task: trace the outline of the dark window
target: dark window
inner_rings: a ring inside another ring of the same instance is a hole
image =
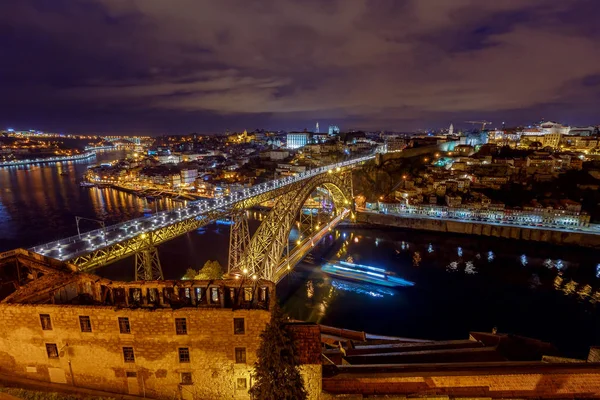
[[[247,389],[247,382],[246,378],[237,378],[237,383],[236,388],[239,390],[243,390]]]
[[[59,357],[57,345],[53,343],[47,343],[46,345],[46,349],[48,357],[49,358],[57,358]]]
[[[190,359],[189,348],[180,348],[178,349],[179,355],[179,362],[182,363],[189,363],[190,361]]]
[[[244,318],[234,318],[234,334],[239,335],[239,334],[243,334],[245,333]]]
[[[175,319],[176,333],[178,335],[186,335],[187,333],[187,325],[186,318],[177,318]]]
[[[181,384],[184,385],[191,385],[193,384],[192,379],[192,373],[190,372],[184,372],[182,373],[181,374]]]
[[[238,363],[246,363],[246,349],[244,348],[235,348],[235,362]]]
[[[132,363],[135,362],[134,350],[133,347],[123,347],[123,352],[124,362],[128,363]]]
[[[128,317],[120,317],[118,318],[120,333],[124,334],[128,334],[131,333],[130,329],[130,325]]]
[[[41,324],[43,330],[52,330],[52,326],[51,319],[49,314],[40,314],[40,318]]]
[[[92,332],[92,330],[90,318],[89,316],[79,316],[79,320],[80,324],[81,332]]]
[[[136,378],[137,376],[137,372],[133,371],[126,371],[126,377],[129,378]]]

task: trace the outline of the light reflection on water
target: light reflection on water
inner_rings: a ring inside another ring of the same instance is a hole
[[[469,331],[489,331],[497,325],[502,333],[519,334],[553,342],[563,350],[583,353],[600,338],[600,327],[596,322],[600,315],[600,279],[597,255],[592,250],[565,248],[522,242],[463,236],[455,237],[413,231],[367,230],[338,229],[338,238],[330,248],[313,252],[315,264],[298,266],[294,275],[277,287],[286,310],[294,318],[373,333],[436,339],[461,339],[467,337]],[[383,268],[415,283],[415,287],[392,289],[340,279],[332,279],[321,272],[320,267],[324,262],[349,259],[356,263]],[[301,290],[295,290],[294,281],[302,282]],[[311,282],[310,298],[305,285],[307,280]],[[574,332],[584,332],[585,339]]]
[[[370,296],[376,298],[382,298],[385,296],[394,296],[394,290],[380,286],[369,284],[365,284],[339,280],[333,279],[331,282],[332,287],[338,290],[353,292],[358,294],[362,294]]]

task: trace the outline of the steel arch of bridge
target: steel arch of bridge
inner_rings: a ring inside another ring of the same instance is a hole
[[[289,235],[297,217],[301,211],[305,202],[314,190],[319,187],[325,187],[329,192],[334,202],[335,207],[338,213],[344,208],[350,208],[353,201],[351,171],[343,171],[339,172],[331,171],[328,173],[319,175],[288,187],[288,191],[280,196],[272,209],[252,237],[236,269],[242,270],[247,274],[256,275],[262,279],[274,281],[277,272],[276,268],[280,265],[283,252],[288,245]]]
[[[142,252],[153,257],[136,257],[136,277],[159,279],[161,276],[159,263],[154,262],[156,246],[219,219],[226,218],[233,212],[252,207],[276,198],[287,195],[296,188],[306,185],[313,178],[347,173],[356,167],[376,157],[372,154],[317,168],[296,175],[265,182],[233,193],[225,198],[198,200],[181,209],[162,211],[147,217],[142,217],[33,247],[30,251],[76,265],[80,271],[88,271],[120,260]],[[344,185],[338,186],[330,182],[337,178],[331,177],[329,184],[324,181],[323,186],[329,189],[335,201],[348,197]],[[349,189],[351,194],[351,182],[347,181]]]

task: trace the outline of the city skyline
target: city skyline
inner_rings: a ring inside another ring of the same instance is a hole
[[[33,127],[49,131],[165,134],[206,133],[259,128],[293,130],[309,128],[319,121],[322,127],[337,125],[354,129],[410,131],[421,128],[448,126],[470,120],[506,121],[508,127],[546,118],[572,125],[594,124],[600,84],[597,17],[599,5],[591,0],[568,4],[538,0],[483,3],[470,0],[448,2],[436,1],[269,2],[258,5],[235,1],[211,2],[179,1],[166,7],[159,1],[118,3],[102,0],[83,3],[60,0],[47,5],[31,1],[7,1],[1,7],[2,46],[7,61],[0,68],[0,82],[5,92],[0,108],[0,126]]]

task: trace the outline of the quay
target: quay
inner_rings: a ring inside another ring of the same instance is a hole
[[[383,214],[374,212],[360,211],[356,215],[356,223],[369,226],[373,225],[430,231],[493,237],[540,242],[558,245],[568,245],[595,248],[600,248],[600,230],[594,225],[585,230],[581,229],[528,226],[512,224],[503,224],[484,221],[475,221],[438,218],[432,218],[424,216],[408,216],[392,214]]]
[[[93,151],[71,156],[57,157],[43,158],[31,159],[15,161],[4,162],[0,162],[0,167],[5,167],[16,166],[37,164],[48,163],[53,163],[69,161],[81,160],[90,158],[95,157],[96,153]]]
[[[126,193],[145,198],[159,198],[168,197],[174,200],[185,201],[193,201],[201,199],[203,197],[189,194],[175,193],[158,189],[137,189],[129,188],[110,183],[96,183],[87,181],[83,181],[85,187],[108,188],[121,191]]]

